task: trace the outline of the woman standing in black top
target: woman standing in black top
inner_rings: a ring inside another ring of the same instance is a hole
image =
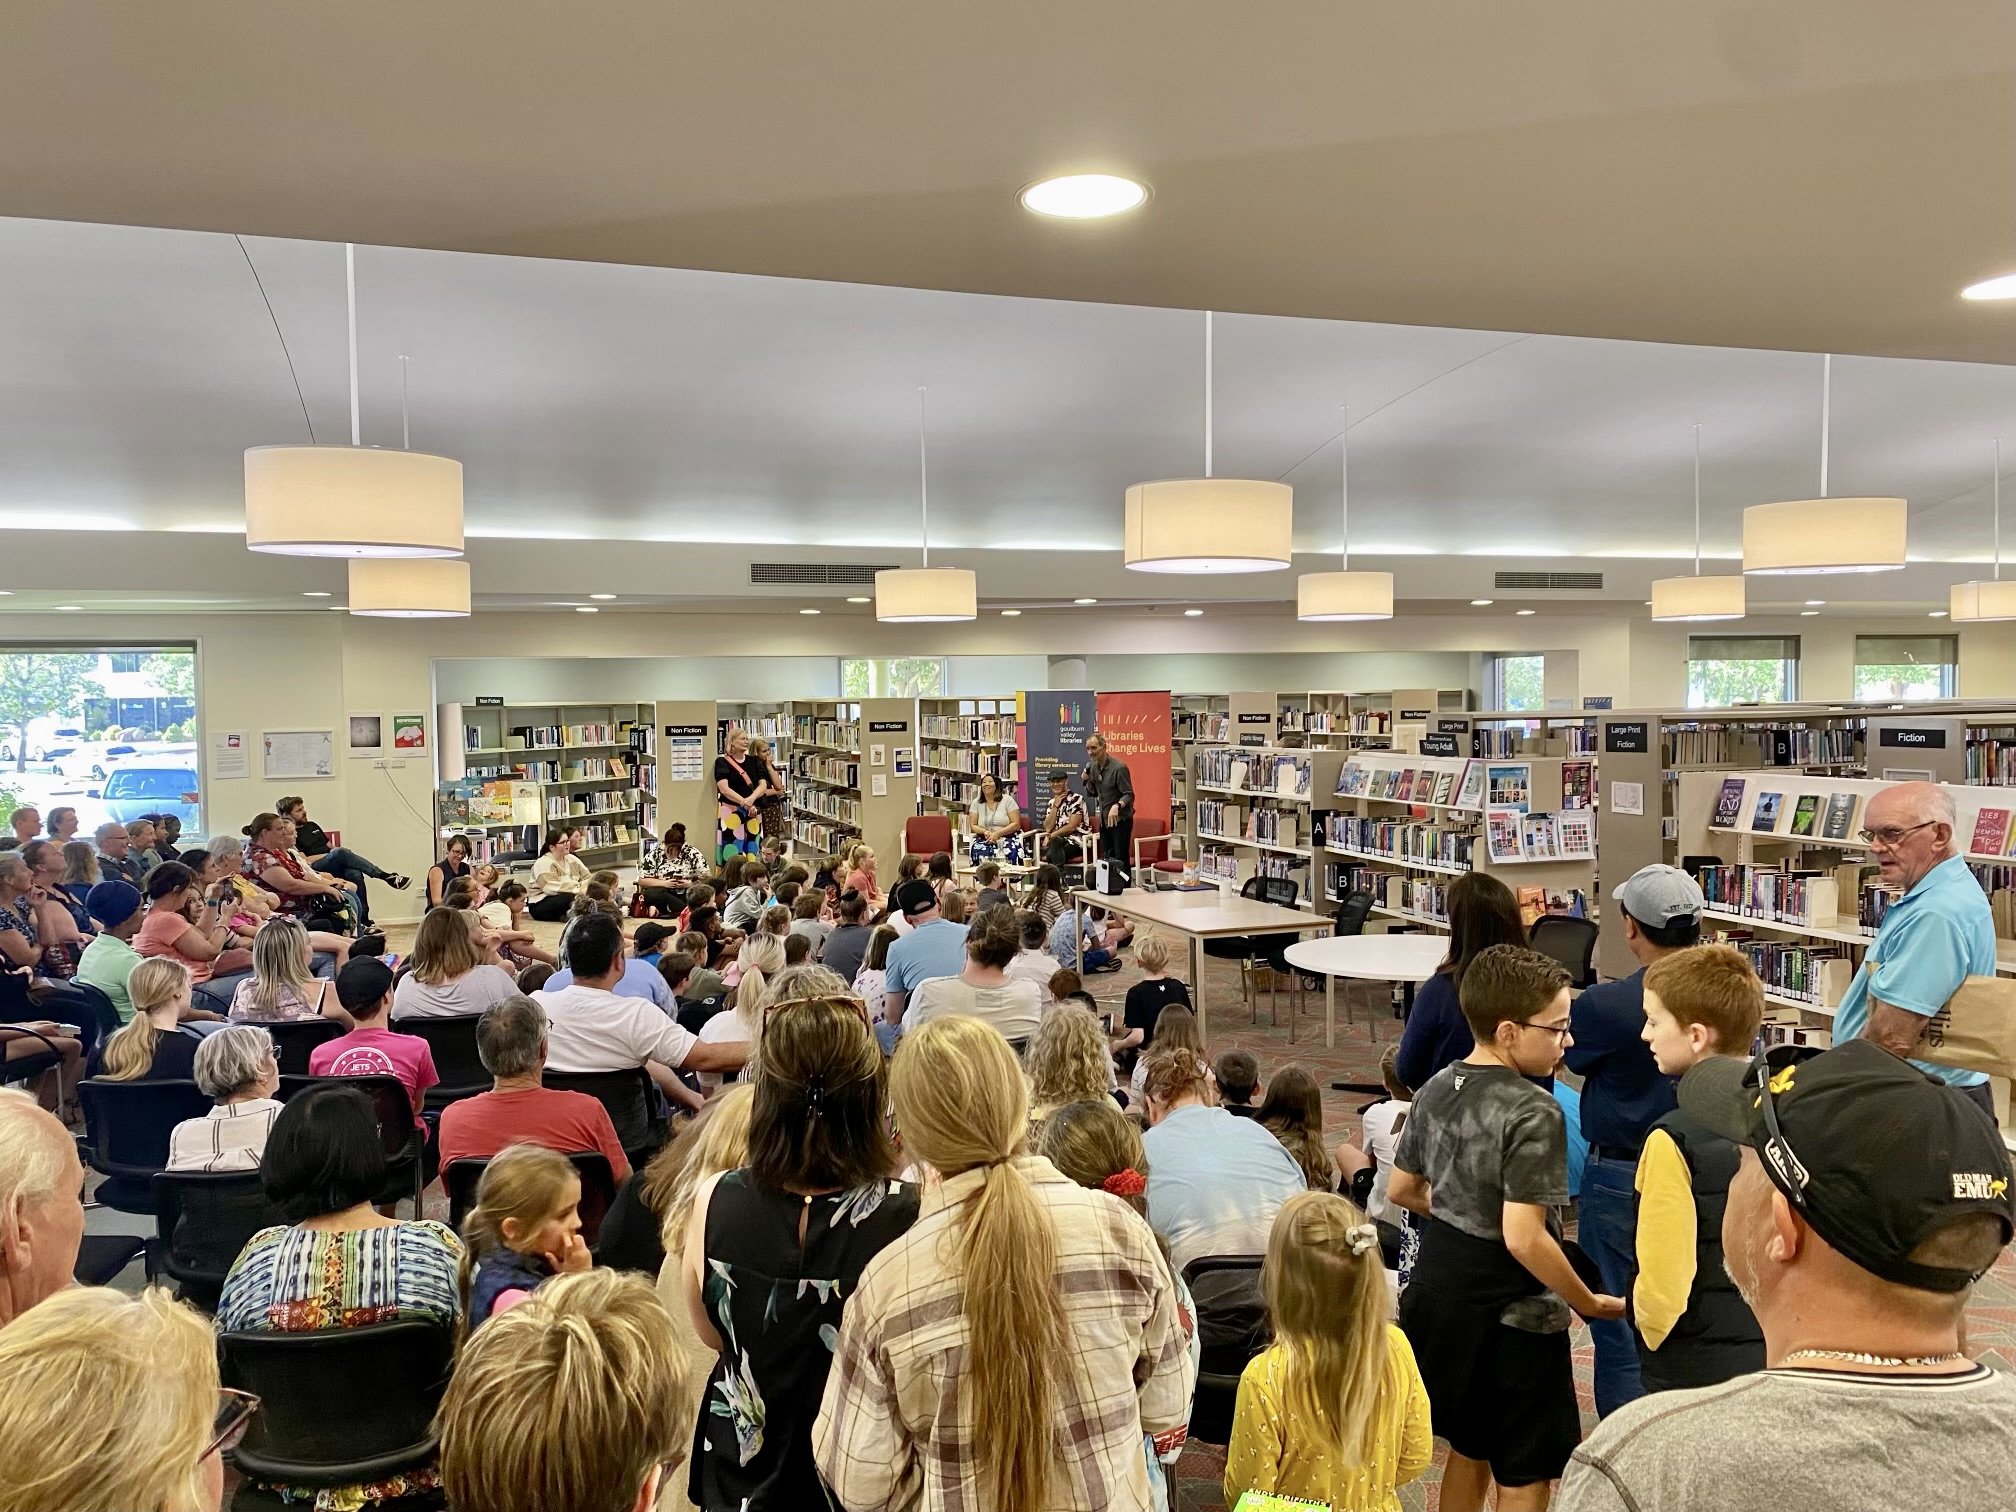
[[[746,1167],[719,1177],[695,1194],[684,1246],[684,1286],[689,1314],[701,1342],[720,1350],[702,1403],[691,1461],[688,1496],[704,1512],[796,1512],[829,1504],[811,1454],[811,1429],[820,1407],[842,1311],[870,1258],[909,1229],[918,1212],[918,1189],[891,1179],[898,1161],[884,1121],[885,1079],[883,1058],[856,1000],[813,998],[772,1005],[755,1078]]]
[[[717,861],[726,861],[733,856],[759,854],[764,834],[758,803],[769,790],[764,766],[751,755],[749,733],[738,727],[730,729],[725,750],[716,760],[713,773],[717,792]]]

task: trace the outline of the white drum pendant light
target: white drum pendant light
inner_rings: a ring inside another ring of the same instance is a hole
[[[1128,488],[1125,498],[1125,564],[1128,569],[1162,573],[1236,573],[1287,569],[1292,561],[1292,487],[1277,482],[1213,478],[1213,314],[1205,312],[1205,417],[1204,476],[1198,478],[1139,483]]]
[[[283,555],[368,558],[455,557],[464,550],[462,463],[442,456],[362,447],[358,390],[354,246],[345,247],[349,332],[351,440],[349,446],[312,444],[304,445],[253,447],[245,453],[246,542],[252,551]]]
[[[1831,498],[1827,496],[1831,405],[1831,353],[1823,361],[1823,401],[1819,498],[1749,506],[1744,512],[1743,567],[1744,573],[1789,574],[1862,573],[1902,569],[1906,564],[1907,505],[1905,499],[1890,497]]]
[[[2016,578],[2006,582],[2000,579],[2000,510],[1999,487],[2001,469],[2000,436],[1993,441],[1994,473],[1992,487],[1993,530],[1992,543],[1993,576],[1988,580],[1977,580],[1954,585],[1950,590],[1949,617],[1954,622],[1979,622],[2016,620]]]
[[[1746,612],[1745,580],[1741,575],[1701,576],[1700,425],[1693,427],[1694,522],[1695,526],[1694,575],[1656,580],[1652,584],[1652,618],[1655,622],[1724,620],[1742,618]]]
[[[1392,573],[1376,571],[1351,571],[1349,567],[1348,449],[1349,409],[1344,409],[1344,426],[1340,436],[1340,487],[1342,528],[1341,571],[1304,574],[1298,578],[1298,620],[1319,622],[1380,620],[1393,618],[1394,582]]]
[[[348,610],[353,615],[402,618],[466,617],[471,613],[471,583],[469,562],[459,558],[398,558],[392,559],[353,559],[348,566]]]
[[[915,569],[884,569],[875,573],[875,612],[878,622],[942,622],[972,620],[977,616],[977,576],[971,569],[930,568],[928,558],[928,466],[925,424],[925,389],[919,387],[920,526],[921,566]]]

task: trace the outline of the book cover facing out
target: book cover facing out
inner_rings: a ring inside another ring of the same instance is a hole
[[[1816,794],[1804,794],[1798,798],[1792,816],[1789,833],[1794,836],[1809,837],[1814,834],[1819,812],[1820,800]]]
[[[1784,795],[1777,792],[1761,792],[1758,797],[1753,813],[1751,830],[1768,833],[1775,830]]]
[[[1972,839],[1968,849],[1973,854],[2001,856],[2007,843],[2011,812],[2005,809],[1984,807],[1978,813]]]
[[[1823,824],[1823,838],[1831,840],[1844,840],[1848,838],[1854,821],[1858,798],[1851,792],[1838,792],[1830,795]]]
[[[1734,827],[1741,809],[1745,786],[1743,778],[1732,777],[1724,780],[1717,798],[1711,825],[1715,828],[1729,829]]]

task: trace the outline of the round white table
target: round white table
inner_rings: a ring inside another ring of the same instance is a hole
[[[1427,980],[1446,957],[1450,938],[1445,934],[1415,933],[1381,933],[1324,937],[1299,942],[1288,947],[1284,958],[1296,969],[1325,976],[1326,1043],[1334,1044],[1335,994],[1338,977],[1414,984]]]

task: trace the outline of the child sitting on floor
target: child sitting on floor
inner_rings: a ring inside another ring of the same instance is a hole
[[[1250,1051],[1231,1049],[1220,1054],[1214,1063],[1214,1075],[1219,1088],[1220,1106],[1233,1115],[1248,1118],[1256,1118],[1260,1109],[1254,1100],[1259,1091],[1259,1071],[1257,1060]]]

